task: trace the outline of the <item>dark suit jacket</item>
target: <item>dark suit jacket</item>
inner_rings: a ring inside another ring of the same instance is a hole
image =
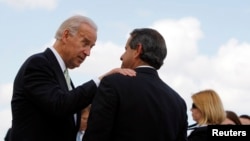
[[[89,116],[87,129],[83,138],[83,141],[187,141],[187,128],[188,124],[187,119],[187,110],[185,101],[171,88],[160,79],[156,70],[151,68],[136,68],[137,75],[134,77],[124,76],[120,74],[115,74],[105,77],[101,82],[96,95],[92,103],[91,111]]]
[[[207,126],[204,126],[200,127],[194,127],[193,130],[188,137],[188,141],[208,141],[208,137]]]
[[[28,58],[21,67],[17,74],[14,82],[13,95],[11,103],[12,113],[13,118],[12,123],[11,141],[76,141],[76,134],[79,128],[79,119],[76,125],[73,116],[74,114],[87,106],[92,101],[97,89],[96,84],[92,80],[84,84],[77,87],[69,92],[67,86],[64,75],[55,56],[51,50],[47,49],[45,52],[34,55]]]
[[[11,129],[10,127],[7,131],[7,132],[5,136],[4,141],[10,141],[10,133],[11,135],[10,131],[11,133]]]

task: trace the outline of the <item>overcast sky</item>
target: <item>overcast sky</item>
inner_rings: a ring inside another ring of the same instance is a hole
[[[1,53],[0,58],[1,67],[0,92],[0,140],[4,137],[7,130],[11,125],[11,117],[10,103],[12,92],[13,81],[18,70],[27,57],[34,53],[44,51],[46,47],[51,46],[54,40],[54,35],[61,22],[70,16],[77,14],[81,14],[91,17],[97,24],[99,29],[98,34],[98,40],[90,55],[87,59],[80,67],[70,71],[71,76],[75,85],[78,85],[100,75],[109,70],[116,67],[120,67],[121,63],[119,59],[122,53],[129,34],[134,28],[149,27],[153,28],[159,31],[165,38],[168,50],[168,55],[164,63],[163,67],[159,70],[159,74],[164,81],[178,92],[183,97],[187,104],[190,124],[194,122],[190,114],[191,98],[192,94],[201,90],[208,89],[213,89],[218,92],[223,102],[225,109],[235,111],[238,115],[243,114],[250,114],[250,74],[250,34],[249,30],[250,20],[250,1],[246,0],[237,1],[219,0],[202,1],[192,0],[179,0],[175,1],[169,0],[140,0],[136,1],[132,0],[121,1],[111,0],[100,1],[94,0],[90,1],[84,0],[0,0],[0,7],[1,11],[0,16],[1,21],[0,26]]]

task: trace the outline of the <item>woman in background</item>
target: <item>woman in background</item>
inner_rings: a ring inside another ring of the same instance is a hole
[[[225,119],[226,116],[224,108],[221,100],[219,96],[214,90],[210,89],[206,90],[204,90],[193,94],[191,97],[193,102],[191,110],[193,119],[196,123],[195,125],[190,126],[189,130],[192,130],[190,134],[188,136],[188,140],[191,141],[206,141],[208,140],[207,131],[207,125],[218,125],[222,123]]]

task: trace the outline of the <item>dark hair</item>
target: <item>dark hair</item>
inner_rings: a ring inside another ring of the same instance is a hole
[[[239,116],[240,118],[244,118],[250,120],[250,116],[245,114]]]
[[[139,46],[136,45],[141,44],[142,46],[142,53],[140,54],[140,58],[145,62],[156,69],[159,69],[163,64],[163,62],[167,55],[167,50],[164,38],[163,37],[159,32],[153,29],[147,28],[141,28],[139,29],[134,29],[130,34],[132,38],[129,44],[131,48],[131,49],[135,49]]]
[[[236,113],[232,111],[228,111],[227,109],[226,113],[226,117],[231,120],[236,124],[234,125],[241,125],[241,123]]]

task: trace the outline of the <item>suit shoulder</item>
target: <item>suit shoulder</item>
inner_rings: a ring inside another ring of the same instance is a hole
[[[40,65],[44,63],[55,62],[56,62],[56,58],[53,53],[50,49],[48,49],[43,52],[38,53],[34,54],[27,58],[25,62],[27,63],[40,64]]]
[[[51,66],[55,66],[52,61],[52,59],[47,57],[44,52],[40,52],[42,53],[37,53],[32,55],[26,59],[20,69],[29,70],[29,71],[40,70],[40,71],[49,69]]]
[[[28,57],[25,62],[36,61],[41,61],[46,60],[46,58],[44,54],[42,53],[38,53],[34,54]]]

